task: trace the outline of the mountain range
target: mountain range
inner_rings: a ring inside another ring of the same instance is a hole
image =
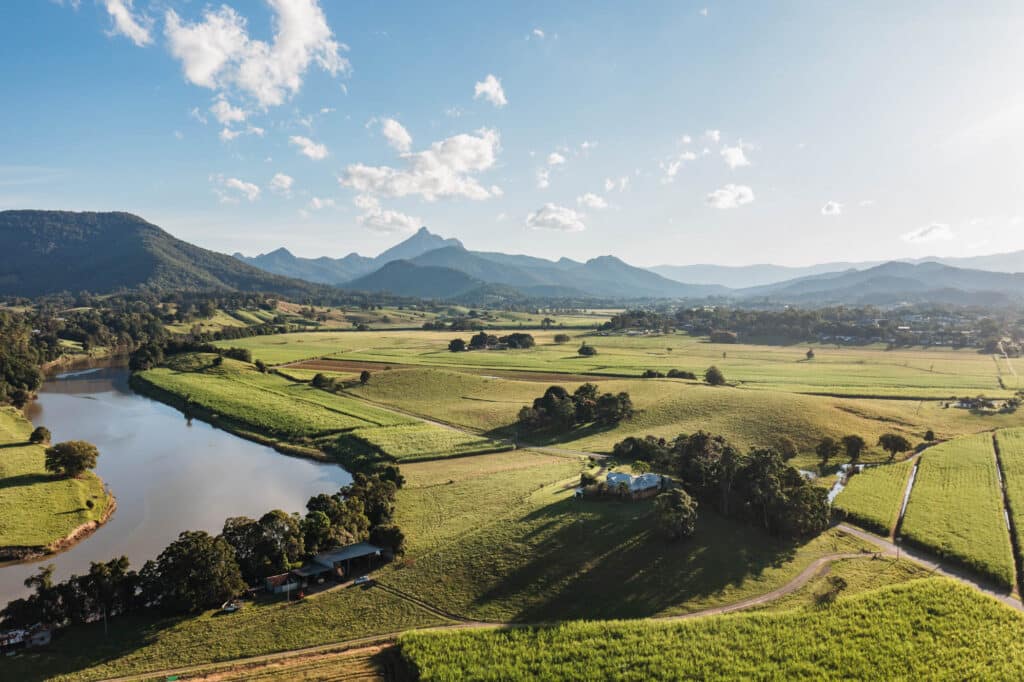
[[[425,228],[374,258],[352,253],[342,258],[299,258],[283,248],[251,258],[214,252],[175,238],[162,229],[133,214],[21,210],[0,212],[0,296],[35,296],[65,291],[103,293],[131,290],[221,290],[262,291],[299,299],[343,294],[347,290],[499,305],[510,300],[542,299],[607,300],[672,299],[735,304],[867,304],[892,305],[905,302],[998,305],[1024,301],[1024,252],[967,258],[869,263],[832,263],[802,268],[763,265],[738,268],[715,266],[665,266],[651,270],[629,265],[613,255],[602,256],[582,262],[566,258],[551,260],[529,256],[469,250],[458,240],[440,237]],[[681,282],[674,279],[688,273],[705,282]]]

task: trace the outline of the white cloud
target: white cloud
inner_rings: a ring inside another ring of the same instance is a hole
[[[536,185],[538,189],[547,189],[550,185],[550,171],[545,168],[539,168],[536,172]]]
[[[291,136],[289,140],[291,144],[297,146],[302,154],[313,160],[322,160],[328,156],[328,151],[325,145],[317,143],[307,137],[301,136]]]
[[[362,194],[355,197],[353,203],[364,212],[355,219],[360,225],[379,232],[392,233],[411,232],[423,223],[420,218],[395,211],[383,209],[377,199],[373,196]]]
[[[721,156],[730,169],[735,169],[739,167],[749,166],[750,162],[746,157],[743,148],[738,145],[733,147],[723,147],[720,151]]]
[[[580,151],[585,152],[593,148],[597,147],[598,143],[596,141],[584,140],[580,145]]]
[[[705,7],[699,10],[699,14],[704,17],[707,17],[709,14],[709,8]]]
[[[491,194],[495,197],[500,197],[504,196],[504,190],[500,187],[496,185],[491,185],[490,190]]]
[[[313,210],[320,210],[324,208],[334,207],[337,204],[333,198],[322,198],[313,196],[310,201],[308,207]]]
[[[412,138],[404,126],[395,120],[388,117],[381,122],[381,132],[392,147],[401,152],[408,152],[412,144]]]
[[[744,185],[727,184],[727,185],[708,194],[706,200],[709,205],[719,209],[730,209],[753,202],[755,198],[751,188]]]
[[[493,167],[500,148],[500,137],[496,130],[480,129],[474,134],[460,134],[434,143],[425,151],[402,153],[401,158],[407,163],[405,168],[349,164],[339,182],[360,192],[393,197],[417,195],[431,202],[441,197],[463,197],[480,201],[495,195],[474,176]]]
[[[109,32],[110,35],[122,35],[128,38],[137,46],[145,46],[152,43],[152,37],[150,31],[152,20],[145,16],[133,14],[133,0],[104,0],[105,7],[113,22],[113,26]]]
[[[546,203],[543,207],[529,214],[526,220],[526,225],[534,229],[544,229],[568,232],[576,232],[585,230],[585,225],[582,221],[584,216],[571,208],[556,205],[552,203]]]
[[[237,203],[240,198],[244,198],[251,202],[255,201],[259,196],[261,192],[260,188],[255,184],[231,177],[226,178],[221,175],[211,176],[211,181],[215,183],[214,192],[219,196],[221,203]]]
[[[197,107],[193,107],[189,112],[189,116],[194,119],[203,124],[207,124],[207,119],[200,111]]]
[[[902,235],[902,240],[911,243],[922,243],[940,241],[948,241],[954,239],[954,234],[950,229],[948,224],[940,223],[932,223]]]
[[[660,167],[663,172],[662,183],[667,184],[673,182],[684,164],[686,162],[692,161],[697,159],[697,155],[690,151],[685,151],[673,159],[660,163]]]
[[[476,83],[474,89],[474,100],[482,97],[496,107],[501,108],[507,104],[507,99],[500,80],[492,74],[488,74],[484,80]]]
[[[679,139],[679,143],[683,145],[689,145],[692,141],[692,137],[687,134],[683,134]]]
[[[172,55],[181,61],[186,80],[196,85],[216,90],[237,90],[252,98],[264,107],[279,105],[300,90],[305,72],[314,63],[332,75],[347,71],[350,63],[339,54],[347,47],[336,41],[317,0],[267,0],[274,13],[274,36],[271,43],[249,38],[246,19],[224,4],[218,9],[206,8],[201,21],[194,23],[184,22],[172,8],[165,12],[165,35]]]
[[[270,189],[275,193],[285,196],[290,196],[294,181],[292,177],[278,171],[272,178],[269,184]]]
[[[549,166],[561,165],[566,163],[566,158],[561,154],[557,152],[551,152],[547,158],[547,162]]]
[[[834,201],[828,201],[821,207],[821,214],[827,216],[837,216],[842,214],[843,206],[842,204]]]
[[[577,204],[585,208],[596,209],[604,209],[608,207],[607,201],[602,197],[596,194],[589,192],[577,197]]]
[[[606,178],[604,182],[604,189],[609,192],[617,190],[621,192],[625,190],[629,185],[630,180],[628,176],[623,176],[617,179],[611,178]]]
[[[220,132],[219,136],[222,141],[231,141],[243,135],[254,135],[262,138],[266,132],[263,128],[250,125],[244,129],[236,130],[225,126]]]
[[[173,133],[175,138],[178,140],[180,140],[184,139],[184,135],[181,131],[177,130],[176,129]]]
[[[710,129],[705,131],[704,136],[707,140],[714,143],[718,143],[721,138],[721,132],[716,129]]]
[[[545,37],[545,33],[542,29],[538,28],[534,28],[532,31],[532,35],[537,38],[542,39]]]
[[[223,95],[219,95],[214,103],[209,110],[221,124],[227,125],[231,123],[245,121],[247,117],[247,112],[241,108],[231,105]]]

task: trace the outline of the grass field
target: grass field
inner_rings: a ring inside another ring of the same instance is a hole
[[[851,477],[847,485],[838,495],[832,506],[845,515],[846,520],[885,536],[890,534],[896,523],[907,485],[913,466],[912,461],[867,468]]]
[[[956,561],[1008,587],[1014,585],[1014,562],[1003,510],[1003,504],[991,434],[983,433],[954,440],[933,447],[923,453],[902,526],[901,531],[907,541]]]
[[[0,549],[12,547],[46,547],[69,534],[80,525],[100,519],[104,514],[108,500],[99,477],[89,471],[78,479],[56,478],[44,469],[45,446],[27,444],[33,425],[13,408],[0,408]],[[85,503],[91,499],[95,506],[90,510]]]
[[[529,350],[448,353],[447,342],[455,337],[469,338],[467,333],[411,331],[393,332],[385,331],[351,335],[316,332],[224,342],[252,349],[255,356],[273,364],[322,357],[390,363],[505,370],[638,376],[647,368],[665,371],[674,368],[700,373],[712,363],[719,367],[730,381],[746,388],[854,396],[946,399],[960,395],[1009,396],[1012,390],[999,387],[1000,370],[990,357],[970,349],[953,351],[933,349],[887,350],[877,346],[855,347],[814,346],[817,355],[812,362],[805,359],[806,346],[767,346],[709,343],[704,339],[680,334],[645,336],[577,336],[570,344],[553,344],[554,330],[533,330],[538,346]],[[599,350],[598,355],[586,359],[575,354],[582,338]]]
[[[476,437],[457,431],[425,423],[418,423],[383,427],[355,429],[354,435],[379,448],[385,453],[401,461],[463,456],[468,454],[506,448],[501,442],[481,437]]]
[[[382,569],[378,580],[459,615],[486,620],[541,621],[574,618],[638,617],[687,612],[735,601],[768,591],[789,581],[818,556],[833,552],[858,551],[866,546],[833,530],[801,546],[780,542],[747,525],[725,520],[709,510],[701,510],[696,534],[684,543],[666,542],[654,528],[651,502],[623,503],[610,500],[573,500],[573,491],[582,465],[580,460],[516,451],[449,461],[414,463],[401,467],[408,483],[399,493],[396,520],[406,533],[409,546],[405,561]]]
[[[1008,512],[1012,520],[1018,548],[1024,547],[1024,429],[1004,429],[996,432],[996,439],[998,444],[1008,503]]]
[[[742,614],[677,623],[575,622],[548,628],[474,631],[408,633],[401,638],[403,656],[423,681],[467,679],[488,680],[577,679],[664,680],[693,679],[941,679],[1015,679],[1024,665],[1024,650],[1017,644],[1024,635],[1023,616],[968,588],[942,578],[910,582],[841,600],[829,608],[799,610],[774,614]]]
[[[277,601],[265,603],[248,603],[237,613],[225,615],[213,611],[194,617],[175,619],[160,619],[151,614],[131,615],[110,620],[110,634],[105,637],[102,626],[75,627],[61,634],[50,647],[10,659],[0,658],[0,679],[29,682],[35,680],[94,680],[148,671],[228,660],[439,624],[444,620],[406,601],[380,590],[349,588],[334,590],[310,597],[300,603]]]
[[[414,421],[365,403],[316,389],[306,384],[296,383],[275,375],[258,373],[251,365],[228,359],[219,367],[212,365],[212,355],[193,355],[175,359],[170,367],[153,369],[137,375],[137,379],[183,399],[187,397],[192,403],[222,418],[276,437],[288,438],[313,437],[369,426],[389,426]]]

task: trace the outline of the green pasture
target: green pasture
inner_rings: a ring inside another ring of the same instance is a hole
[[[886,464],[868,468],[852,476],[844,489],[838,494],[833,503],[833,507],[843,513],[846,520],[888,537],[896,523],[914,463],[909,461],[893,464]]]

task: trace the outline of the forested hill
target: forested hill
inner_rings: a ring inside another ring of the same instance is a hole
[[[0,295],[35,296],[65,291],[103,293],[129,289],[210,291],[221,290],[260,291],[298,297],[310,295],[322,287],[272,274],[241,262],[230,256],[210,251],[177,239],[162,229],[132,214],[119,212],[83,212],[15,210],[0,212]]]

